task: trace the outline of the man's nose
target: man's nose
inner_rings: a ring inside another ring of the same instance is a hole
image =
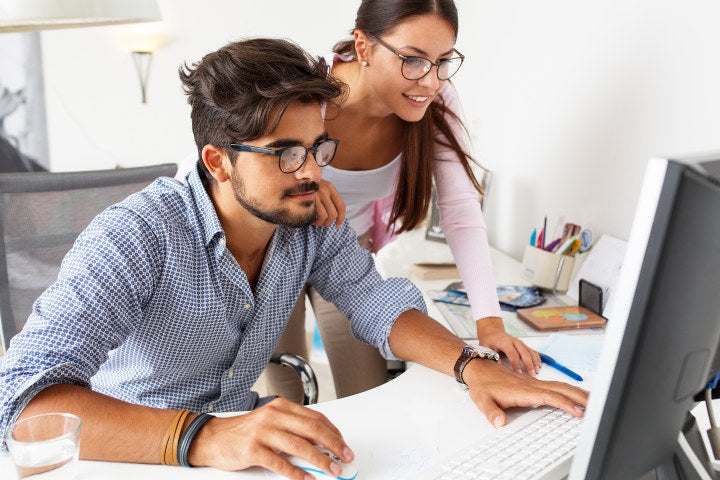
[[[294,174],[297,179],[301,180],[306,179],[318,182],[320,181],[322,175],[321,172],[321,167],[318,166],[316,162],[312,152],[308,152],[306,159],[301,168],[297,170]]]

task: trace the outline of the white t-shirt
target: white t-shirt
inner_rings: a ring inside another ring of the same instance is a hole
[[[376,169],[359,171],[337,169],[329,165],[322,168],[322,177],[333,184],[338,192],[342,192],[342,198],[346,205],[346,216],[350,224],[358,235],[365,233],[373,226],[374,201],[387,197],[395,191],[400,164],[400,154],[388,164]]]

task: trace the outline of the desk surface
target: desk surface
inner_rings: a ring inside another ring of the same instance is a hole
[[[338,427],[355,453],[361,479],[378,478],[372,452],[382,449],[405,447],[437,447],[440,457],[452,453],[494,429],[471,401],[467,392],[460,389],[452,378],[419,365],[413,365],[404,373],[389,383],[357,395],[319,404],[311,407],[324,414]],[[264,471],[256,468],[238,472],[224,472],[208,468],[189,469],[166,466],[80,461],[78,479],[103,478],[111,479],[144,478],[166,479],[203,478],[266,478]],[[520,283],[520,263],[501,253],[495,250],[491,253],[498,283]],[[541,369],[540,379],[565,381],[587,388],[593,377],[592,372],[579,372],[587,381],[580,383],[576,382],[548,367]],[[0,471],[7,475],[13,468],[9,455],[0,455]],[[418,283],[421,289],[444,287],[448,280]],[[531,347],[538,347],[545,337],[533,337],[526,340]],[[442,322],[442,318],[430,301],[428,306],[430,314]],[[507,411],[509,422],[521,412]]]

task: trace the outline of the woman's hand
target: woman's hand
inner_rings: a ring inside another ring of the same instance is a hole
[[[346,208],[345,204],[333,184],[325,180],[321,180],[319,189],[316,195],[316,219],[312,224],[318,226],[329,227],[335,222],[337,227],[341,226],[345,218]]]
[[[536,376],[541,366],[541,360],[539,354],[534,350],[525,345],[521,340],[506,333],[501,317],[487,317],[476,321],[479,343],[496,351],[505,354],[509,361],[513,370],[519,373],[523,373],[523,365],[528,375]]]

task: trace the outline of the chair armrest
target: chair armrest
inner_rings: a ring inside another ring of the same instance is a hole
[[[293,354],[282,352],[274,352],[269,361],[276,364],[283,365],[293,368],[299,377],[302,383],[304,394],[303,405],[311,405],[317,403],[318,395],[318,388],[317,379],[313,370],[307,362],[301,357]]]

